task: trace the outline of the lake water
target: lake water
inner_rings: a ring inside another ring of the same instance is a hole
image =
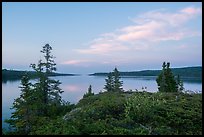
[[[58,76],[52,78],[59,80],[63,83],[60,86],[64,92],[62,94],[62,99],[63,99],[72,103],[77,103],[83,96],[85,92],[87,92],[89,85],[92,85],[92,90],[94,93],[98,93],[102,90],[103,90],[105,83],[105,78],[107,77],[99,76]],[[7,81],[6,83],[2,83],[2,128],[8,129],[8,124],[4,123],[3,121],[11,116],[12,109],[11,111],[10,108],[15,98],[19,97],[21,92],[19,88],[18,88],[20,84],[20,80],[16,81]],[[137,89],[141,91],[142,87],[147,87],[147,91],[154,92],[155,92],[159,89],[157,89],[156,77],[147,77],[141,76],[143,77],[122,77],[121,79],[123,82],[123,89],[126,90],[132,89],[133,90]],[[202,82],[201,80],[191,79],[183,79],[184,83],[184,86],[185,90],[202,91]],[[32,80],[33,83],[36,80]]]

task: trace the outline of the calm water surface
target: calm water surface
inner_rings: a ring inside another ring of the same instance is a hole
[[[76,103],[82,98],[84,94],[87,90],[90,84],[91,86],[92,84],[92,92],[97,93],[101,90],[103,90],[105,83],[105,78],[107,77],[99,76],[56,76],[58,77],[53,77],[53,78],[61,81],[62,83],[60,86],[64,92],[62,94],[62,99],[63,99],[72,103]],[[10,108],[15,98],[19,97],[21,92],[19,88],[18,88],[20,84],[20,80],[16,81],[7,81],[6,83],[2,83],[2,127],[6,129],[8,128],[8,124],[7,124],[3,122],[5,119],[10,117],[11,115],[12,110],[10,110]],[[144,77],[122,77],[121,79],[123,82],[123,89],[126,90],[132,89],[133,90],[137,89],[141,91],[142,87],[147,87],[147,91],[154,92],[155,92],[159,89],[157,89],[157,84],[155,78],[157,77],[146,77],[142,76]],[[203,82],[192,79],[184,79],[184,88],[187,90],[193,90],[202,91],[202,83]],[[32,80],[33,83],[36,80]]]

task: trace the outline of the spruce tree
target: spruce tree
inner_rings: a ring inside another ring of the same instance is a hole
[[[158,90],[161,92],[166,92],[167,90],[166,77],[165,73],[166,75],[166,64],[167,63],[163,62],[162,69],[161,73],[159,75],[156,80],[156,81],[158,85]]]
[[[12,128],[14,128],[14,130],[16,133],[17,134],[28,134],[31,130],[34,117],[35,112],[35,108],[33,107],[33,103],[34,93],[31,86],[33,85],[29,82],[29,78],[27,74],[26,75],[22,77],[21,82],[21,86],[18,88],[21,88],[21,93],[19,98],[15,99],[13,105],[11,109],[13,109],[16,111],[12,112],[11,118],[5,121],[5,122],[9,123]]]
[[[83,98],[94,95],[94,93],[92,91],[92,86],[90,84],[87,92],[87,94],[86,92],[83,96]]]
[[[61,109],[61,103],[62,103],[60,94],[63,92],[59,86],[61,83],[57,80],[55,80],[48,77],[51,75],[55,70],[56,72],[56,65],[54,62],[53,58],[54,58],[51,54],[52,47],[48,44],[46,44],[43,48],[42,53],[45,54],[45,63],[41,60],[39,60],[38,64],[31,64],[31,66],[35,71],[38,77],[37,82],[33,84],[30,83],[29,80],[28,76],[26,75],[22,78],[21,83],[22,86],[20,86],[22,92],[19,98],[15,99],[14,103],[12,108],[15,109],[10,119],[5,121],[8,123],[15,129],[15,133],[18,134],[28,134],[33,131],[32,130],[36,128],[41,117],[53,117],[58,114],[58,113]]]
[[[158,90],[161,92],[175,92],[179,91],[177,89],[177,84],[173,74],[170,68],[170,64],[168,61],[167,64],[164,62],[163,61],[162,69],[161,73],[158,76],[156,80],[156,81],[158,85]]]
[[[31,64],[30,66],[35,70],[36,74],[38,77],[38,81],[33,85],[34,87],[34,89],[33,89],[35,93],[36,97],[35,99],[35,103],[33,104],[35,104],[37,109],[37,114],[35,115],[39,116],[43,116],[47,115],[47,111],[48,97],[48,93],[46,89],[47,87],[47,78],[44,72],[43,71],[43,64],[41,59],[40,61],[39,59],[38,64]]]
[[[113,87],[115,92],[119,92],[123,91],[122,85],[123,83],[124,82],[120,81],[120,77],[121,79],[119,72],[115,66],[115,68],[113,72],[113,76],[114,80],[113,83]]]
[[[36,71],[38,76],[39,76],[39,80],[36,84],[35,82],[35,91],[38,95],[38,99],[39,103],[41,103],[40,107],[38,107],[39,113],[39,115],[46,116],[50,116],[54,114],[54,112],[48,110],[56,110],[57,112],[57,108],[61,105],[61,95],[59,95],[63,92],[59,86],[62,83],[58,80],[56,80],[49,78],[49,74],[50,76],[55,70],[56,72],[56,63],[54,62],[54,58],[51,54],[52,47],[48,44],[47,43],[44,47],[43,45],[43,49],[41,52],[44,54],[45,60],[43,63],[41,59],[36,66],[36,64],[31,64],[31,67]]]
[[[176,81],[172,72],[170,68],[170,64],[171,63],[167,62],[166,75],[166,81],[168,86],[167,87],[168,92],[177,92]]]
[[[113,74],[114,73],[110,72],[107,77],[107,79],[105,79],[106,83],[106,84],[104,88],[105,90],[109,92],[114,90],[113,83]]]
[[[92,87],[93,86],[89,85],[88,92],[90,95],[92,92]]]
[[[114,70],[114,71],[109,73],[107,77],[107,79],[105,79],[106,83],[106,84],[104,88],[106,91],[111,92],[109,91],[115,92],[119,92],[123,91],[122,85],[123,83],[124,82],[120,81],[120,75],[118,70],[117,69],[116,67]]]

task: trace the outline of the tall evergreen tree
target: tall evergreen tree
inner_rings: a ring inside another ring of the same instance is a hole
[[[30,83],[27,75],[24,76],[21,81],[21,92],[22,90],[20,97],[15,100],[12,108],[15,109],[10,119],[6,121],[8,123],[13,127],[15,128],[17,134],[30,134],[28,133],[32,130],[32,126],[34,130],[35,129],[37,124],[38,124],[40,117],[53,117],[58,114],[58,112],[62,109],[61,104],[61,95],[59,95],[63,92],[59,86],[61,83],[57,80],[52,79],[48,77],[53,71],[56,71],[56,65],[54,62],[53,58],[54,58],[51,54],[52,49],[50,45],[46,44],[41,52],[45,54],[45,63],[41,60],[39,60],[38,64],[31,64],[31,67],[34,69],[38,76],[37,82],[33,84]]]
[[[176,81],[172,72],[170,68],[170,62],[167,62],[166,75],[166,80],[168,87],[167,88],[169,89],[166,89],[170,92],[177,92]]]
[[[87,94],[86,92],[83,96],[83,98],[94,95],[94,93],[92,91],[92,86],[90,84],[87,92]]]
[[[12,112],[11,118],[5,121],[5,122],[9,123],[11,127],[13,127],[16,132],[16,134],[28,134],[30,131],[32,127],[33,120],[34,118],[35,110],[33,106],[33,93],[34,93],[31,87],[33,85],[29,82],[29,78],[27,74],[26,75],[22,77],[21,82],[21,86],[18,88],[21,88],[21,92],[20,97],[19,96],[16,100],[15,98],[12,108],[13,109],[16,111]]]
[[[159,75],[156,80],[156,81],[158,85],[158,90],[162,92],[165,92],[167,90],[166,77],[165,72],[166,74],[166,64],[167,63],[163,62],[162,69],[161,73]]]
[[[43,46],[43,50],[41,52],[46,55],[44,55],[45,59],[45,62],[42,62],[42,60],[39,61],[37,65],[33,64],[31,64],[31,66],[37,73],[39,77],[39,83],[38,81],[35,85],[35,89],[39,96],[39,99],[38,99],[41,104],[41,110],[38,112],[44,116],[48,116],[54,113],[52,112],[48,112],[50,107],[53,109],[52,107],[56,107],[60,106],[61,100],[61,96],[59,95],[63,92],[59,86],[62,83],[58,80],[50,79],[48,76],[55,71],[56,71],[56,64],[54,61],[54,57],[51,53],[52,48],[49,44],[45,44],[47,45]]]
[[[113,84],[114,84],[113,87],[115,92],[119,91],[119,92],[123,91],[122,85],[123,83],[124,82],[120,81],[120,77],[121,79],[119,72],[115,66],[115,68],[113,72],[114,81]]]
[[[43,116],[47,115],[47,110],[48,98],[47,83],[47,79],[46,74],[42,71],[44,70],[43,68],[43,64],[41,59],[40,61],[39,59],[38,64],[31,64],[30,66],[35,70],[38,77],[39,77],[38,82],[37,81],[34,85],[34,91],[36,96],[35,103],[37,110],[37,114],[35,114],[39,116]]]
[[[164,62],[163,61],[162,69],[161,73],[158,76],[156,80],[156,81],[158,85],[158,90],[161,92],[177,92],[177,84],[175,80],[174,76],[170,68],[170,64],[168,61],[167,64]]]
[[[106,83],[105,87],[104,88],[105,90],[109,92],[109,91],[113,91],[114,90],[113,83],[113,74],[114,73],[110,72],[107,77],[107,79],[105,79]]]
[[[116,67],[114,70],[114,71],[109,73],[107,77],[107,79],[105,79],[106,83],[105,87],[104,88],[106,91],[119,92],[123,91],[122,85],[123,83],[124,82],[120,81],[120,75],[118,70],[117,69]]]
[[[88,93],[92,93],[92,86],[90,85],[89,84]]]

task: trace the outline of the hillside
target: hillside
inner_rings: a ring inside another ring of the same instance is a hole
[[[105,135],[202,135],[202,94],[169,93],[164,93],[156,92],[158,93],[138,92],[106,92],[98,94],[81,99],[72,109],[68,111],[62,116],[55,119],[42,118],[35,130],[30,133],[36,135]]]
[[[175,76],[179,74],[181,78],[182,77],[189,77],[202,78],[202,66],[199,66],[195,67],[189,67],[175,68],[171,68],[172,71]],[[120,72],[120,75],[123,76],[158,76],[160,74],[161,70],[141,70],[143,71],[138,71],[124,72]],[[105,76],[109,73],[93,73],[95,74],[91,74],[89,75],[98,76]]]

